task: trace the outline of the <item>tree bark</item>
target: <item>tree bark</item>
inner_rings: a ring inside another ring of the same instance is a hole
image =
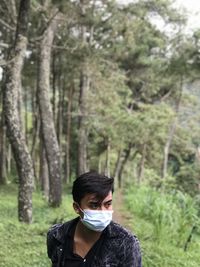
[[[164,156],[162,172],[162,178],[164,179],[167,175],[168,161],[170,148],[174,135],[178,121],[178,117],[179,113],[181,100],[182,96],[183,86],[183,77],[181,77],[180,85],[180,89],[178,97],[175,104],[175,116],[174,120],[171,125],[169,131],[168,137],[164,148]]]
[[[87,110],[86,106],[87,102],[87,93],[90,87],[90,81],[89,68],[88,63],[86,58],[83,59],[82,67],[80,73],[80,84],[79,105],[79,113],[78,138],[78,166],[77,170],[78,174],[79,175],[87,171],[88,170],[87,163],[87,140],[88,142],[87,133]],[[83,47],[89,47],[92,42],[93,37],[92,26],[90,29],[90,36],[89,41],[87,37],[88,35],[87,28],[85,25],[81,25],[80,36],[81,41]],[[84,17],[86,13],[86,7],[87,3],[83,0],[80,0],[80,5],[81,15]]]
[[[40,146],[40,169],[39,178],[40,176],[41,189],[44,195],[48,202],[49,198],[49,181],[48,166],[45,151],[44,147],[41,139]]]
[[[8,143],[7,146],[6,162],[7,164],[6,165],[7,169],[6,167],[7,170],[6,171],[8,175],[11,173],[12,159],[12,153],[11,149],[12,151],[10,143]]]
[[[122,175],[125,165],[127,162],[129,158],[132,147],[132,145],[130,142],[127,149],[124,149],[123,154],[123,156],[121,161],[121,165],[119,170],[118,183],[119,188],[123,187],[122,186]]]
[[[38,78],[37,80],[34,86],[33,85],[33,90],[31,90],[31,97],[32,115],[32,141],[30,145],[31,149],[30,148],[31,154],[31,156],[33,160],[34,172],[35,180],[36,182],[39,181],[39,171],[38,169],[39,161],[36,148],[39,144],[38,140],[40,140],[40,127],[41,129],[40,123],[41,125],[40,119],[39,108],[37,96],[38,96],[38,91],[37,93],[38,87]],[[37,67],[37,78],[39,75],[39,71]],[[37,58],[37,63],[38,61],[38,56]]]
[[[142,147],[142,153],[141,157],[142,155],[139,165],[138,180],[138,184],[139,186],[143,178],[144,174],[144,167],[146,155],[146,150],[147,146],[145,142]]]
[[[60,160],[60,154],[53,116],[52,108],[50,98],[50,69],[51,53],[51,49],[53,41],[57,29],[59,16],[61,15],[57,12],[50,21],[48,27],[45,31],[42,38],[40,47],[39,64],[38,98],[40,114],[42,131],[42,136],[46,154],[48,166],[49,174],[49,204],[55,207],[61,205],[62,193],[61,179]]]
[[[173,122],[170,126],[168,137],[167,141],[164,148],[164,156],[163,165],[162,174],[162,178],[165,178],[167,175],[168,162],[169,154],[170,147],[173,139],[174,134],[176,129],[177,121],[177,117],[176,117]]]
[[[100,153],[98,163],[98,172],[101,173],[102,171],[102,157]]]
[[[3,111],[1,115],[0,130],[1,128],[0,133],[0,184],[3,185],[7,184],[6,164],[6,129],[4,121],[4,116]]]
[[[36,151],[37,139],[39,138],[40,124],[39,116],[35,114],[35,119],[33,125],[32,143],[31,148],[31,156],[33,160],[33,164],[34,172],[35,182],[39,181],[38,180],[38,159]]]
[[[74,87],[72,86],[71,85],[68,92],[68,96],[67,115],[67,121],[66,138],[65,156],[66,157],[65,164],[65,171],[64,182],[70,181],[71,174],[71,170],[70,166],[71,166],[70,162],[70,158],[71,142],[71,124],[72,118],[71,114],[72,110],[72,102],[74,91]]]
[[[90,80],[87,74],[87,68],[86,71],[82,71],[81,73],[80,82],[80,87],[79,106],[79,114],[80,112],[79,119],[78,139],[78,175],[79,175],[86,172],[87,170],[87,128],[86,123],[87,125],[86,110],[86,100],[87,92],[89,89]]]
[[[29,141],[28,134],[28,93],[26,88],[24,95],[25,109],[25,118],[24,116],[25,124],[25,132],[26,142],[28,146],[28,139]]]
[[[57,119],[56,123],[57,127],[57,137],[60,150],[60,155],[64,154],[63,153],[63,144],[62,140],[63,128],[63,119],[64,95],[64,89],[65,85],[62,79],[61,74],[58,79],[58,95],[57,112]],[[64,161],[62,156],[60,157],[61,165],[61,174],[63,171],[63,163]],[[61,64],[62,61],[60,59],[60,69],[59,73],[62,73],[62,69]]]
[[[20,4],[18,20],[17,24],[16,37],[14,47],[12,48],[8,57],[8,63],[6,70],[6,79],[4,88],[3,107],[8,137],[11,144],[17,168],[19,179],[18,209],[18,214],[19,220],[25,222],[30,223],[32,220],[32,201],[33,179],[33,169],[32,160],[29,153],[25,140],[25,134],[21,126],[21,117],[19,113],[18,106],[18,100],[21,94],[21,74],[26,50],[27,46],[27,36],[28,14],[30,6],[30,0],[21,0]]]
[[[61,83],[61,78],[59,75],[58,82],[58,95],[57,112],[57,119],[56,123],[57,127],[57,134],[58,142],[60,146],[60,150],[62,150],[61,142],[62,138],[63,126],[63,108],[64,100],[63,102],[64,95],[63,97],[64,86],[62,82]],[[60,72],[61,74],[62,70],[60,67]]]
[[[17,16],[16,1],[14,0],[10,0],[10,7],[12,20],[14,25],[17,23]]]
[[[52,102],[52,107],[54,122],[56,121],[56,77],[57,79],[56,70],[56,54],[54,51],[52,54],[52,87],[53,91]]]
[[[108,138],[107,142],[106,157],[105,172],[105,173],[109,178],[110,176],[110,153],[111,147],[110,142],[110,138]]]
[[[116,164],[115,165],[113,177],[116,178],[118,177],[120,168],[121,167],[121,163],[123,151],[121,148],[118,152]]]

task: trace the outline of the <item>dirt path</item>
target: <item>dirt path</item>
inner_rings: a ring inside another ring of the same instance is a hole
[[[113,220],[118,223],[130,230],[131,230],[131,226],[130,221],[131,218],[124,206],[123,199],[123,194],[121,190],[117,190],[114,194],[113,203],[113,209],[114,211],[113,216]]]

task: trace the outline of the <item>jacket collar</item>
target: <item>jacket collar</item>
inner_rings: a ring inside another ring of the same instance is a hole
[[[73,224],[77,224],[79,220],[79,217],[76,218],[65,223],[60,225],[58,225],[53,233],[54,238],[59,241],[59,242],[63,244],[65,242],[67,234],[69,233],[69,230]],[[118,236],[119,234],[119,230],[116,226],[116,223],[112,221],[111,222],[106,228],[104,231],[105,231],[105,236],[109,238],[113,238]]]
[[[109,238],[113,238],[118,236],[119,234],[119,230],[116,226],[117,224],[115,222],[111,221],[111,223],[107,226],[106,230],[107,228],[107,234]]]

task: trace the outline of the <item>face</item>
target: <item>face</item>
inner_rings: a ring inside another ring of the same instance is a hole
[[[81,213],[80,207],[83,211],[84,209],[95,210],[112,210],[112,192],[110,191],[108,195],[101,201],[100,201],[97,199],[95,194],[86,194],[82,200],[81,201],[80,205],[79,205],[76,203],[73,204],[74,208],[76,212],[77,213],[82,216],[82,211]]]

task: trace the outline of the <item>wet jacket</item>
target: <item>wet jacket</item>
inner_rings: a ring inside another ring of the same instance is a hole
[[[141,267],[141,256],[139,243],[138,239],[134,235],[124,228],[118,224],[112,221],[106,228],[106,234],[105,239],[102,246],[99,254],[94,256],[92,266],[95,267]],[[52,262],[52,267],[64,267],[64,261],[63,252],[65,244],[65,238],[69,230],[71,225],[77,220],[78,223],[79,218],[70,221],[63,224],[57,224],[51,227],[47,234],[47,251],[48,255]]]

